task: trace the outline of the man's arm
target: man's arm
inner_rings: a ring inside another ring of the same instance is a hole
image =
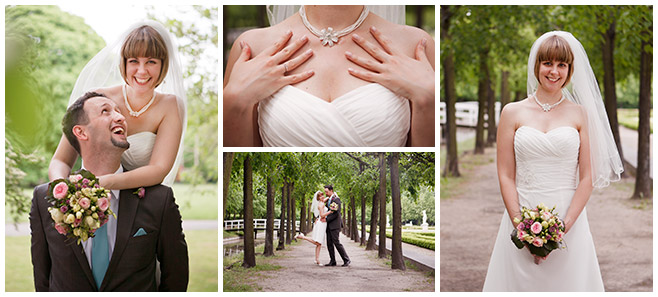
[[[326,218],[327,223],[328,223],[334,220],[338,217],[338,215],[341,210],[341,206],[342,204],[339,197],[336,197],[332,202],[332,203],[336,203],[338,206],[337,210],[331,212]]]
[[[31,258],[33,266],[33,271],[35,290],[38,292],[48,292],[50,279],[51,265],[52,265],[48,249],[48,245],[42,223],[42,219],[39,210],[39,203],[38,199],[43,199],[43,196],[38,193],[40,187],[44,187],[44,185],[34,188],[32,203],[29,217],[30,221],[31,235]]]
[[[157,256],[160,262],[161,280],[158,291],[177,291],[181,292],[187,290],[189,275],[188,252],[186,243],[182,229],[182,224],[181,217],[178,206],[175,202],[171,188],[166,188],[166,204],[163,211],[162,223],[158,245]]]

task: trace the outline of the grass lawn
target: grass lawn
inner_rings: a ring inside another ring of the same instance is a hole
[[[637,130],[639,123],[639,113],[638,109],[623,109],[619,108],[621,109],[617,109],[618,119],[619,124],[626,127],[630,129]],[[653,113],[651,109],[650,131],[653,132],[653,127],[652,122],[653,124],[652,115]]]
[[[190,278],[188,287],[188,291],[195,292],[217,292],[218,288],[218,234],[217,230],[193,230],[191,231],[186,231],[186,239],[188,247],[190,270]],[[20,236],[18,237],[5,237],[5,291],[10,292],[34,292],[32,265],[30,257],[30,236]]]
[[[218,197],[217,184],[204,184],[193,186],[194,185],[176,183],[173,187],[174,194],[176,202],[179,206],[183,220],[213,220],[218,218]],[[12,220],[9,207],[5,207],[5,222],[12,222]],[[31,200],[33,189],[24,189],[24,195]],[[18,222],[28,222],[29,218],[29,214],[24,214]]]

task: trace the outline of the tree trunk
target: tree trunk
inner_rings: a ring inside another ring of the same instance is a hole
[[[476,129],[476,142],[474,152],[476,154],[483,154],[485,146],[484,131],[484,116],[488,98],[489,78],[488,71],[489,73],[487,62],[489,49],[485,48],[480,51],[479,58],[479,67],[478,98],[478,115]]]
[[[254,267],[256,264],[255,260],[254,241],[253,211],[253,195],[252,172],[251,158],[247,156],[244,161],[243,207],[244,211],[244,234],[243,238],[244,242],[244,258],[242,266],[247,268]]]
[[[351,207],[351,203],[348,202],[345,206],[347,207],[345,208],[347,213],[346,215],[347,219],[346,220],[346,224],[344,224],[345,228],[345,232],[346,236],[347,237],[351,239],[352,234],[351,233],[351,214],[352,216]]]
[[[234,161],[234,152],[223,152],[223,174],[224,172],[223,181],[223,213],[222,218],[226,219],[226,212],[227,198],[229,190],[230,181],[233,159]]]
[[[352,214],[352,218],[350,226],[351,226],[351,232],[352,238],[354,242],[359,242],[359,237],[357,225],[356,210],[356,205],[355,198],[353,195],[352,198],[351,208]]]
[[[300,232],[304,234],[305,234],[309,231],[306,228],[306,213],[307,215],[305,199],[304,195],[302,195],[300,205],[301,205],[300,216]]]
[[[399,160],[399,152],[392,152],[388,159],[390,171],[390,175],[392,195],[392,213],[393,219],[392,242],[391,255],[392,261],[391,268],[394,269],[406,270],[402,249],[401,240],[402,229],[401,228],[401,202],[399,178],[399,170],[398,166]]]
[[[372,201],[371,215],[370,228],[369,234],[367,242],[366,250],[373,250],[377,249],[376,242],[376,232],[378,224],[377,220],[378,218],[378,213],[379,209],[378,205],[379,199],[379,190],[377,190],[373,196]]]
[[[626,163],[624,160],[620,139],[619,128],[617,114],[617,108],[616,85],[614,70],[614,53],[616,29],[616,23],[614,20],[609,26],[603,36],[602,52],[603,58],[604,80],[604,95],[605,107],[609,122],[617,148],[623,164],[626,168]],[[622,173],[622,177],[626,174]]]
[[[307,209],[307,215],[306,228],[307,232],[313,231],[312,230],[312,221],[313,215],[312,217],[312,212],[311,208],[312,202],[308,202]]]
[[[286,195],[287,203],[287,211],[286,240],[286,244],[291,244],[292,242],[292,235],[293,231],[292,226],[292,206],[291,183],[287,182],[289,183],[286,183],[287,190],[286,191],[287,197]]]
[[[297,213],[296,204],[296,198],[293,194],[294,190],[294,181],[291,185],[290,193],[291,199],[291,213],[292,211],[291,218],[291,228],[292,232],[291,237],[292,237],[291,241],[297,241],[295,237],[296,233],[297,233],[296,220],[296,211]]]
[[[456,177],[460,176],[458,161],[458,154],[456,136],[456,114],[455,106],[457,97],[456,93],[455,80],[456,74],[452,49],[448,49],[442,53],[443,60],[442,60],[444,75],[443,77],[445,89],[444,90],[446,106],[446,130],[447,134],[446,141],[446,145],[447,151],[443,174],[444,177],[452,176]],[[449,29],[452,13],[449,6],[441,5],[441,42],[450,43]]]
[[[494,91],[492,85],[491,72],[488,72],[487,97],[487,108],[488,116],[487,123],[488,121],[486,147],[492,147],[496,141],[496,123],[495,119],[496,117],[495,106],[496,100]]]
[[[501,73],[501,78],[500,103],[501,101],[500,107],[501,113],[503,108],[503,107],[510,102],[511,90],[510,92],[509,83],[509,78],[510,72],[506,70],[502,70]]]
[[[361,195],[361,221],[360,246],[362,246],[366,245],[366,237],[367,239],[366,232],[366,227],[365,222],[366,210],[365,212],[366,205],[365,196]]]
[[[650,141],[651,99],[652,65],[652,54],[645,52],[644,47],[652,45],[652,38],[648,41],[643,41],[641,45],[642,51],[640,59],[640,75],[639,98],[639,114],[638,137],[638,153],[635,188],[632,198],[652,198],[652,180],[650,176],[651,167],[650,154]]]
[[[286,193],[286,184],[285,181],[283,185],[281,188],[281,199],[280,220],[280,224],[279,228],[278,235],[279,242],[277,247],[276,250],[281,250],[285,249],[285,232],[286,210],[286,200],[287,202]]]
[[[272,183],[272,178],[268,176],[267,180],[266,199],[266,220],[265,243],[263,255],[267,257],[274,255],[273,235],[274,231],[274,189]]]
[[[379,193],[379,215],[380,219],[379,221],[378,258],[386,258],[386,223],[385,219],[386,215],[386,170],[385,153],[381,152],[383,153],[379,153],[380,176]]]

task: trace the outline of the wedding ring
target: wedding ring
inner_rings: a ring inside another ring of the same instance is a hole
[[[289,62],[287,62],[283,63],[283,64],[285,71],[284,73],[287,73],[289,71],[287,63]]]

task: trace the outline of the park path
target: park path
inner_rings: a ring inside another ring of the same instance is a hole
[[[426,291],[433,292],[435,288],[434,276],[429,276],[425,273],[408,269],[406,271],[392,270],[385,260],[377,258],[377,251],[367,251],[341,233],[340,240],[352,262],[349,267],[341,267],[342,261],[336,251],[338,266],[332,267],[323,267],[313,264],[315,246],[305,240],[295,245],[287,245],[285,251],[275,251],[276,255],[283,256],[264,260],[273,265],[279,265],[284,267],[266,275],[261,274],[257,283],[265,292],[357,292],[388,292],[411,291]],[[320,261],[324,264],[329,263],[329,256],[324,244],[320,253]]]
[[[476,156],[470,155],[463,156],[460,160],[461,181],[453,181],[459,184],[446,191],[442,186],[440,205],[440,255],[440,291],[481,291],[485,279],[490,257],[503,213],[503,205],[498,185],[495,160],[495,149],[489,147],[483,155]],[[607,188],[593,192],[587,207],[587,213],[594,240],[604,284],[606,291],[653,291],[652,249],[653,228],[652,223],[652,203],[629,199],[633,190],[634,180],[629,178],[613,184]]]

